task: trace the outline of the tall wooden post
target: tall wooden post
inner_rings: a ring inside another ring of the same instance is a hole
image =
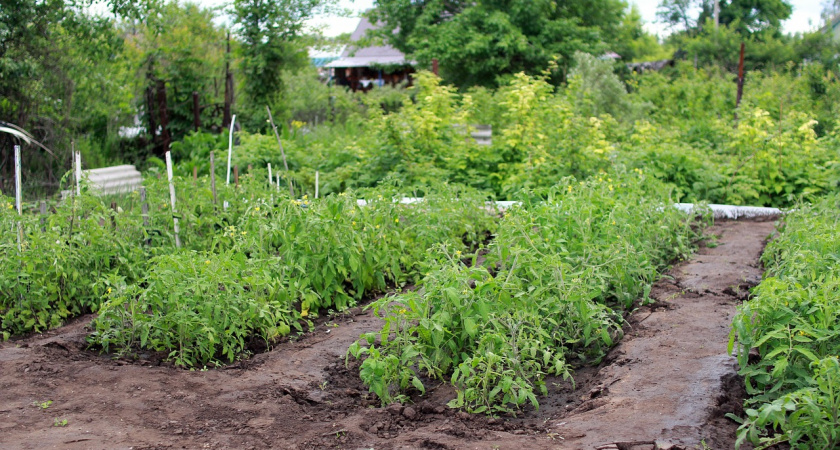
[[[200,115],[199,96],[197,91],[193,91],[192,95],[193,99],[193,123],[194,129],[197,133],[199,130],[201,125],[200,120]]]
[[[745,45],[742,41],[740,48],[739,65],[738,72],[737,84],[736,105],[736,109],[734,117],[737,126],[738,117],[737,110],[741,101],[743,93],[744,77],[744,63],[745,49]]]
[[[151,239],[149,234],[149,227],[150,223],[149,216],[149,207],[147,201],[146,195],[146,191],[145,187],[140,186],[139,190],[141,205],[141,213],[143,221],[144,233],[147,237],[145,240],[145,244],[149,247],[151,244]]]
[[[215,168],[214,151],[210,151],[210,173],[211,187],[213,198],[213,204],[215,205],[217,204],[216,181],[215,172]]]
[[[164,154],[170,150],[171,136],[168,126],[168,112],[166,94],[166,85],[164,80],[157,80],[157,96],[159,112],[159,117],[161,129],[161,137],[162,151]]]

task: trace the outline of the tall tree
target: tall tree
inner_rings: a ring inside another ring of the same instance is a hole
[[[509,75],[522,71],[532,74],[540,73],[548,67],[555,56],[560,56],[561,71],[554,79],[561,79],[575,51],[602,52],[608,49],[618,35],[626,5],[622,0],[571,0],[560,2],[552,0],[487,0],[478,2],[467,0],[377,0],[369,17],[382,25],[376,34],[425,66],[429,66],[432,59],[439,59],[442,77],[460,86],[480,85],[494,86]]]
[[[283,91],[281,74],[285,70],[303,67],[307,60],[305,49],[298,42],[306,20],[322,8],[331,4],[333,0],[234,0],[231,11],[241,42],[242,67],[244,77],[243,86],[248,108],[247,115],[251,123],[263,129],[266,116],[265,105],[274,105]]]
[[[672,29],[676,30],[681,28],[684,31],[689,31],[696,27],[696,20],[693,9],[697,4],[697,0],[662,0],[659,5],[656,14],[657,20],[667,25]]]

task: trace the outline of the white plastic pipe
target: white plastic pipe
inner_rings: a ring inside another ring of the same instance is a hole
[[[269,185],[270,187],[273,183],[272,171],[270,162],[267,164],[268,172],[268,179]]]

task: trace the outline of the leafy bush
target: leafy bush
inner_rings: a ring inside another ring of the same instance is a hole
[[[405,399],[408,388],[424,391],[422,377],[449,380],[459,394],[449,405],[487,413],[517,410],[527,403],[538,406],[537,395],[546,391],[543,379],[547,375],[571,376],[573,363],[598,362],[621,334],[621,311],[647,292],[662,268],[675,258],[687,255],[691,245],[691,219],[669,207],[662,185],[637,171],[627,174],[607,174],[583,183],[568,178],[547,192],[546,197],[525,195],[523,205],[507,210],[495,238],[484,253],[487,261],[480,263],[476,254],[464,255],[460,251],[443,245],[422,281],[420,290],[382,299],[370,306],[386,322],[381,331],[365,334],[349,350],[349,355],[363,360],[360,377],[384,403]]]

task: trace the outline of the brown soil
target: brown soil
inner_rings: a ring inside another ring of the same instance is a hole
[[[718,247],[701,249],[692,261],[678,265],[653,290],[654,304],[641,307],[629,317],[625,338],[599,366],[578,370],[576,389],[558,380],[549,380],[550,395],[540,399],[541,408],[516,417],[490,418],[450,410],[444,406],[454,393],[445,386],[434,388],[412,405],[379,408],[376,399],[360,384],[356,365],[344,367],[344,351],[361,333],[378,328],[378,318],[359,309],[317,324],[313,332],[223,370],[187,371],[171,367],[154,355],[141,355],[135,360],[112,359],[85,348],[87,316],[57,330],[13,342],[0,343],[0,447],[94,449],[139,448],[284,448],[295,449],[346,448],[537,449],[548,448],[623,449],[698,448],[703,440],[711,448],[733,448],[735,424],[722,417],[727,412],[738,412],[744,396],[732,357],[726,353],[729,324],[737,303],[746,296],[746,289],[761,278],[758,259],[766,237],[774,230],[771,222],[719,222],[711,231],[719,236]],[[46,409],[36,404],[53,401]],[[53,425],[66,418],[66,426]]]

